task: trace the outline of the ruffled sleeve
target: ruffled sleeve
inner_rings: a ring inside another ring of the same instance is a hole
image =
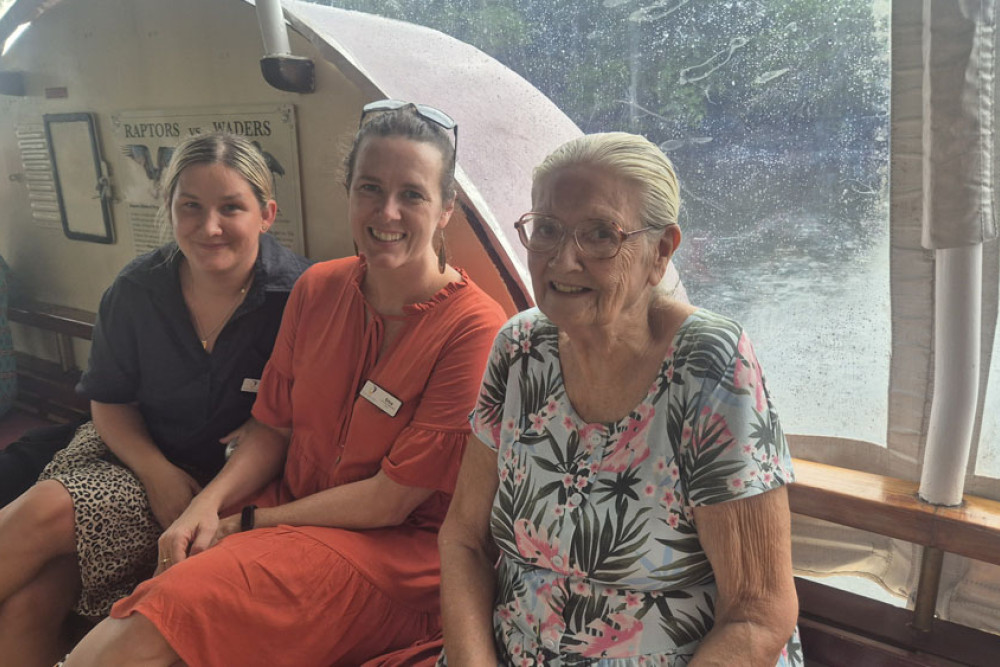
[[[691,505],[708,505],[753,496],[792,482],[793,476],[790,451],[751,342],[740,326],[733,324],[732,329],[725,331],[737,341],[734,347],[730,342],[730,356],[719,376],[706,379],[692,412],[692,418],[686,422],[682,434],[682,469]],[[715,335],[716,342],[722,337]]]
[[[388,476],[398,483],[409,486],[435,489],[450,494],[454,491],[465,445],[468,439],[468,430],[446,431],[416,426],[411,424],[403,430],[392,449],[382,462],[382,468]]]

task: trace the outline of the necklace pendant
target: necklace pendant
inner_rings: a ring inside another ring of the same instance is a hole
[[[202,345],[204,350],[207,351],[208,344],[208,340],[207,339],[203,339],[200,341]]]

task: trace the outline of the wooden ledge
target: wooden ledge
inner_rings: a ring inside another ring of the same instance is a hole
[[[82,339],[91,340],[94,325],[96,321],[96,313],[79,309],[40,302],[27,300],[20,300],[8,306],[8,318],[12,321],[61,334]]]
[[[1000,502],[967,495],[960,507],[940,507],[923,502],[917,497],[918,483],[890,477],[846,469],[795,458],[793,463],[797,481],[788,488],[792,512],[938,549],[995,564],[1000,564]]]

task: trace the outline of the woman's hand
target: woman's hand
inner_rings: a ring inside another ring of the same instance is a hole
[[[157,574],[189,557],[206,550],[217,541],[216,535],[220,522],[217,510],[209,504],[195,500],[187,508],[164,532],[159,539],[159,564]]]
[[[141,480],[145,488],[150,504],[153,515],[161,526],[166,529],[177,520],[201,489],[200,485],[185,471],[164,460],[155,472],[148,473]]]

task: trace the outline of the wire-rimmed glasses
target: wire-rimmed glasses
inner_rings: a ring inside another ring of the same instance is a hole
[[[573,227],[571,233],[575,244],[582,257],[597,259],[609,259],[618,255],[628,237],[659,228],[652,226],[648,226],[627,233],[616,222],[601,220],[592,220]],[[569,227],[553,216],[535,212],[530,212],[523,215],[515,224],[521,242],[530,252],[541,253],[549,253],[560,247],[566,236]]]

